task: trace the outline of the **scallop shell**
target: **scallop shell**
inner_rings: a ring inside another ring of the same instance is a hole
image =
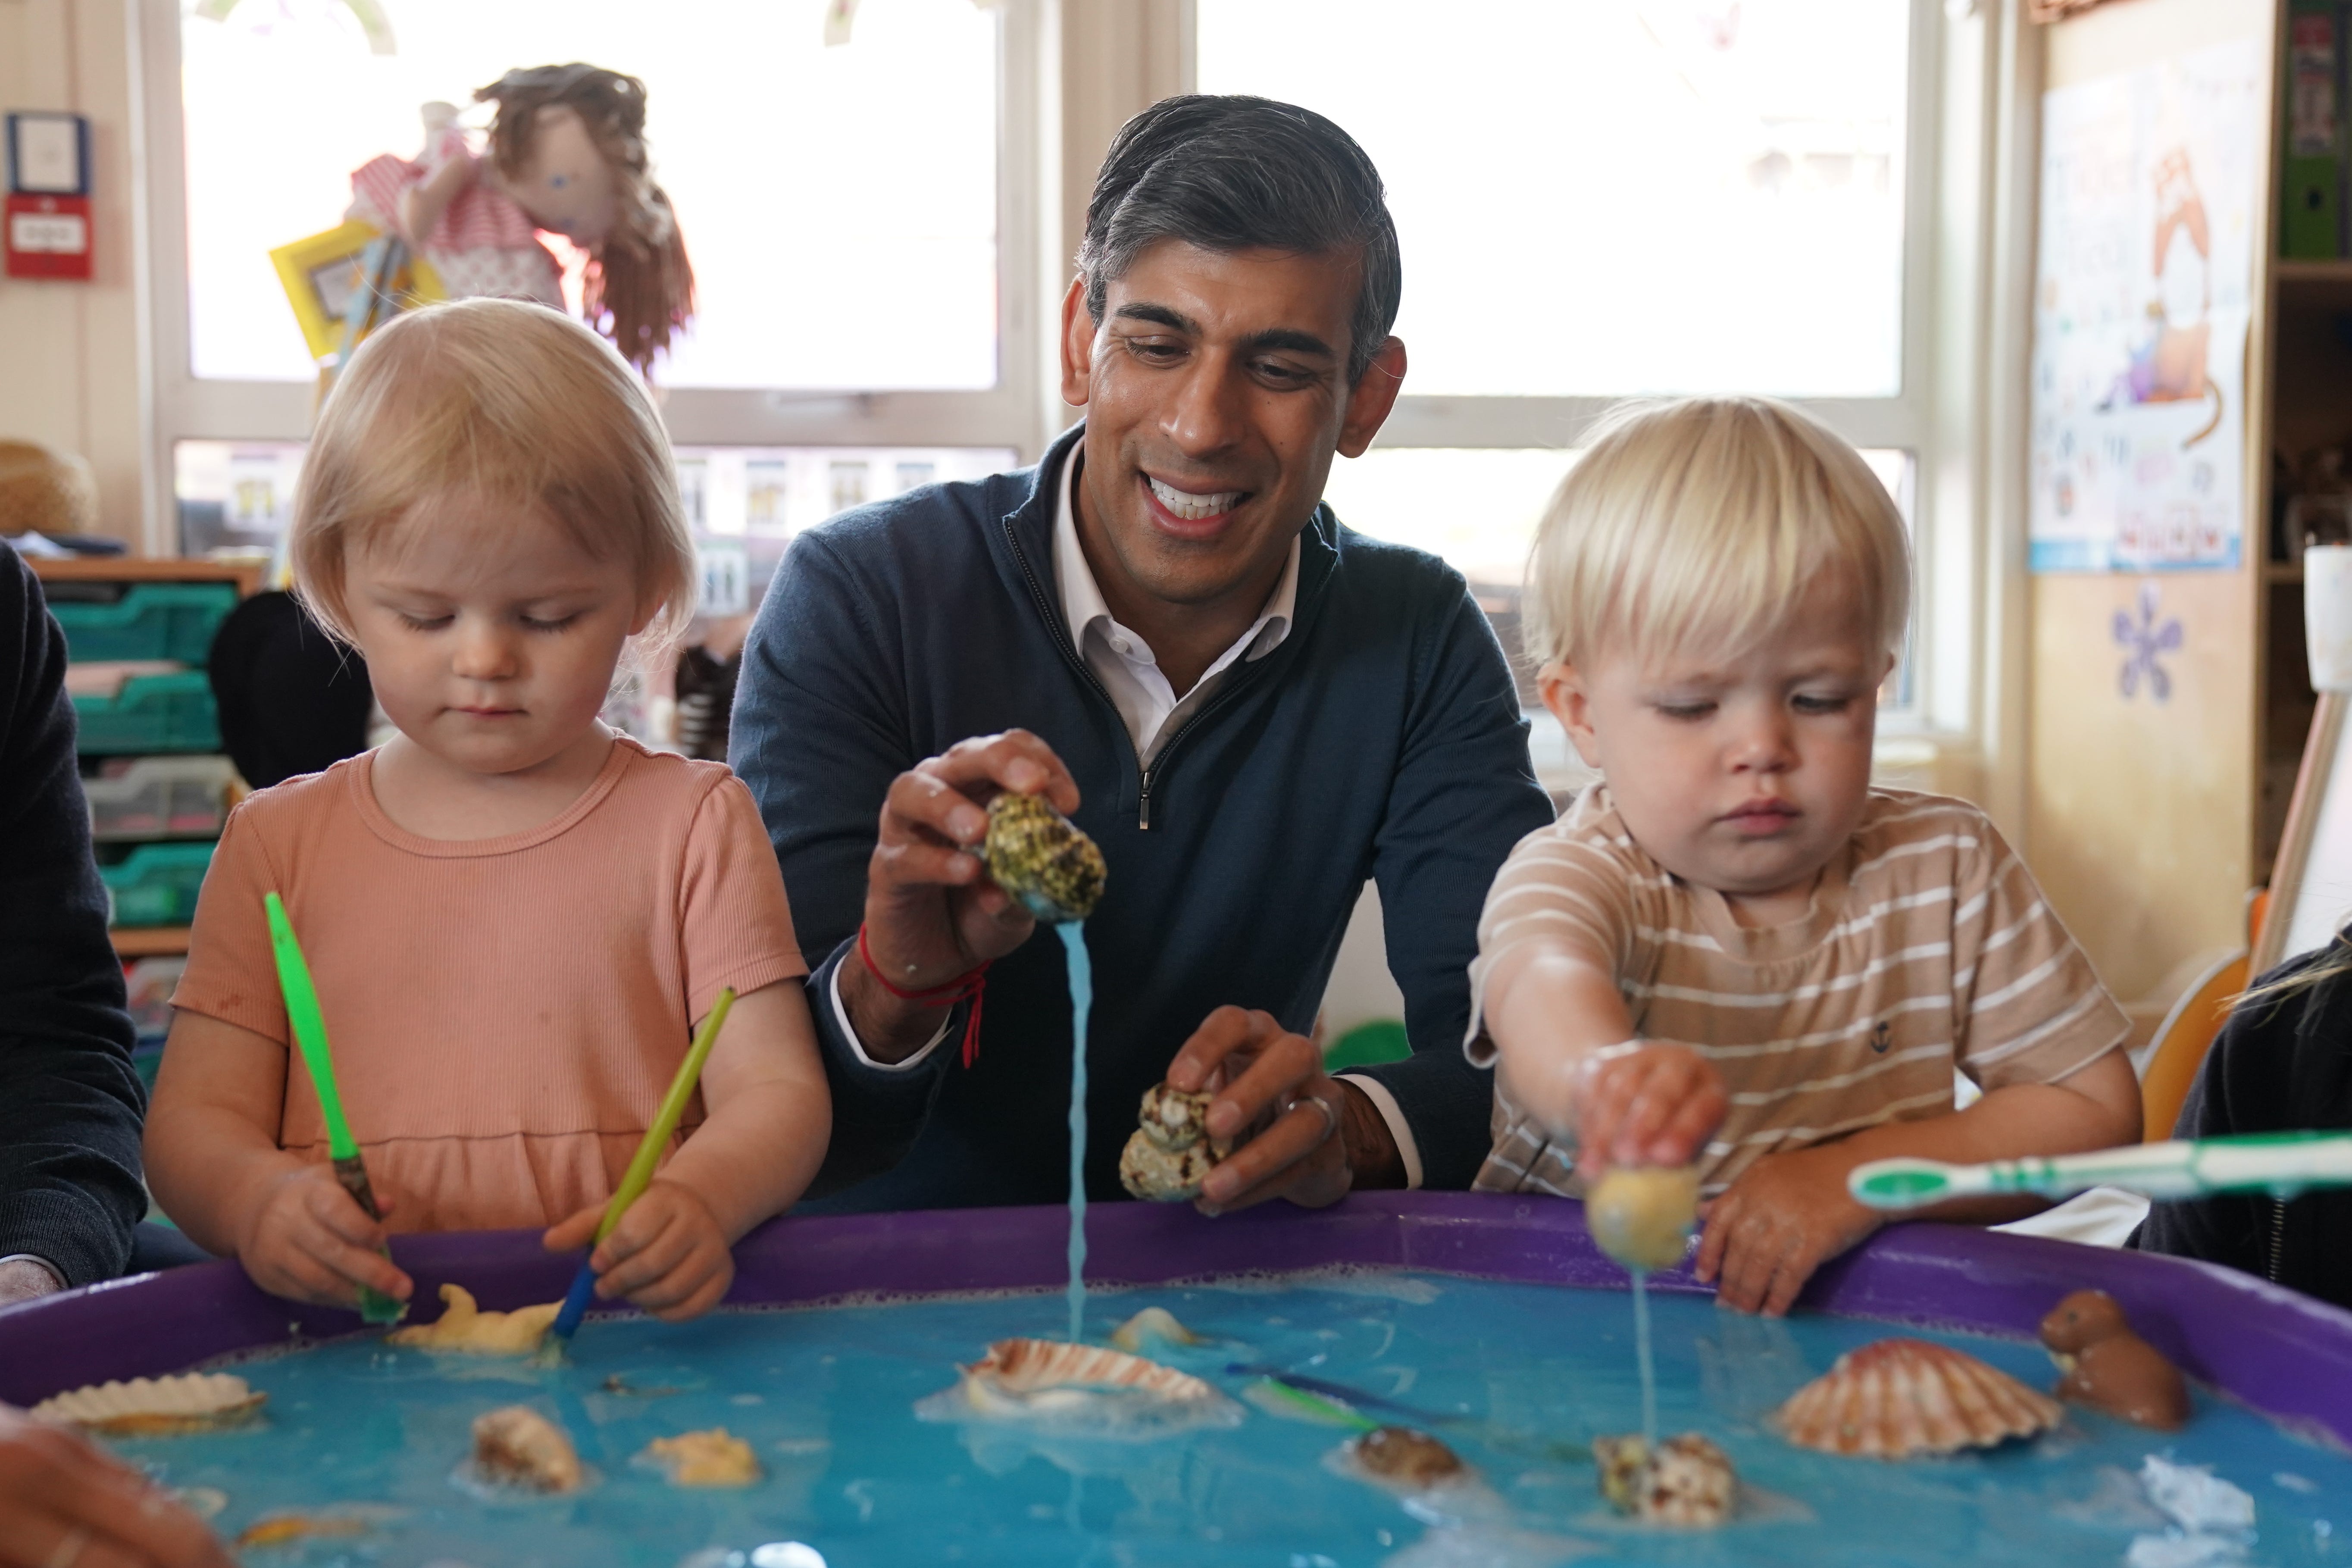
[[[562,1429],[526,1405],[496,1408],[476,1418],[472,1425],[475,1461],[485,1479],[550,1492],[568,1492],[579,1489],[584,1475],[574,1447]]]
[[[1099,847],[1041,797],[1006,792],[990,802],[983,855],[991,878],[1041,921],[1058,922],[1085,920],[1101,898],[1108,870]]]
[[[762,1478],[761,1468],[751,1445],[720,1428],[684,1432],[677,1436],[654,1439],[641,1458],[664,1469],[671,1484],[682,1488],[740,1488],[757,1484]]]
[[[1139,1390],[1168,1403],[1222,1401],[1225,1396],[1200,1378],[1128,1352],[1067,1342],[1017,1338],[993,1342],[982,1361],[961,1369],[968,1394],[978,1389],[992,1394],[1024,1397],[1059,1389],[1087,1389],[1109,1392]]]
[[[1729,1521],[1739,1489],[1730,1460],[1719,1447],[1697,1433],[1685,1433],[1661,1441],[1654,1449],[1639,1435],[1595,1437],[1592,1444],[1602,1494],[1618,1510],[1648,1523],[1685,1528],[1714,1528]]]
[[[266,1394],[251,1390],[243,1378],[226,1374],[189,1373],[155,1379],[142,1378],[87,1386],[56,1395],[34,1406],[31,1415],[37,1419],[118,1436],[147,1436],[185,1434],[219,1428],[250,1417],[266,1400]]]
[[[1943,1454],[2032,1436],[2059,1423],[2063,1411],[2056,1402],[1978,1359],[1939,1343],[1895,1337],[1874,1342],[1840,1357],[1829,1372],[1795,1393],[1774,1413],[1773,1423],[1791,1444],[1833,1454],[1895,1458],[1920,1454]]]

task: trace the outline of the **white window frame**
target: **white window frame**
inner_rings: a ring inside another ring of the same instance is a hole
[[[1954,742],[1972,736],[1977,724],[1979,603],[1976,516],[1981,499],[1970,461],[1958,477],[1949,470],[1975,437],[1971,421],[1955,424],[1956,406],[1972,404],[1977,383],[1969,369],[1975,320],[1974,269],[1951,249],[1973,245],[1987,207],[1972,195],[1982,185],[1976,123],[1990,29],[1976,0],[1909,0],[1901,384],[1886,397],[1791,399],[1859,447],[1903,449],[1913,456],[1909,501],[1918,579],[1911,645],[1911,702],[1881,715],[1881,733],[1917,741]],[[1375,441],[1376,447],[1423,448],[1572,448],[1618,396],[1424,396],[1411,392],[1409,383]],[[1178,60],[1182,90],[1197,89],[1196,0],[1180,0]]]
[[[681,447],[1009,447],[1030,459],[1043,447],[1041,356],[1035,349],[1047,302],[1041,300],[1041,8],[1052,0],[999,0],[997,168],[998,373],[994,386],[974,391],[797,390],[663,387],[663,416],[673,440]],[[177,0],[131,0],[138,136],[143,145],[142,284],[149,506],[144,542],[150,554],[178,552],[173,452],[183,439],[305,441],[311,429],[315,388],[307,383],[199,379],[191,373],[182,97],[181,9]]]

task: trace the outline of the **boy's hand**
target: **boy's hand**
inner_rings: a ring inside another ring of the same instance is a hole
[[[307,1162],[268,1178],[236,1247],[237,1256],[255,1284],[272,1294],[313,1304],[356,1309],[358,1285],[368,1285],[398,1301],[406,1301],[413,1292],[413,1282],[381,1252],[389,1238],[384,1222],[369,1217],[324,1163]],[[372,1177],[371,1189],[380,1209],[388,1217],[398,1200],[391,1187]]]
[[[1849,1196],[1845,1179],[1857,1162],[1841,1143],[1833,1143],[1759,1158],[1718,1197],[1701,1206],[1705,1227],[1694,1271],[1700,1282],[1719,1281],[1718,1302],[1746,1311],[1780,1317],[1787,1312],[1811,1275],[1824,1262],[1857,1245],[1884,1223],[1884,1217]]]
[[[1675,1166],[1690,1163],[1727,1115],[1727,1099],[1719,1072],[1695,1051],[1678,1045],[1633,1041],[1590,1053],[1577,1069],[1575,1096],[1580,1173],[1590,1183],[1611,1164]]]
[[[600,1300],[624,1297],[648,1314],[674,1322],[698,1316],[721,1301],[731,1285],[735,1268],[725,1233],[703,1197],[680,1182],[657,1176],[590,1258],[598,1277],[594,1293]],[[602,1218],[603,1204],[580,1210],[547,1232],[542,1242],[550,1251],[572,1250],[588,1244]]]

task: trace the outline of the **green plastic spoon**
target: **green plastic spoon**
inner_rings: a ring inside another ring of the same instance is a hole
[[[291,1028],[319,1100],[328,1131],[331,1159],[336,1177],[371,1218],[381,1218],[359,1150],[348,1126],[337,1085],[325,1026],[310,972],[278,893],[270,890],[264,899],[278,974]],[[362,1320],[370,1323],[395,1323],[405,1312],[404,1305],[363,1284],[358,1289]]]

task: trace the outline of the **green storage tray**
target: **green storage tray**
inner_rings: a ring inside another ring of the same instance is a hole
[[[205,664],[215,634],[237,602],[236,587],[229,583],[143,583],[131,585],[120,600],[110,604],[63,602],[49,606],[67,635],[69,658],[75,661],[167,660],[195,666]]]
[[[193,920],[199,890],[215,846],[211,842],[142,844],[118,865],[100,868],[110,896],[110,924],[120,927],[184,926]]]
[[[205,675],[197,670],[131,678],[112,697],[76,696],[73,700],[79,725],[78,749],[86,755],[108,755],[220,751],[216,705]]]

